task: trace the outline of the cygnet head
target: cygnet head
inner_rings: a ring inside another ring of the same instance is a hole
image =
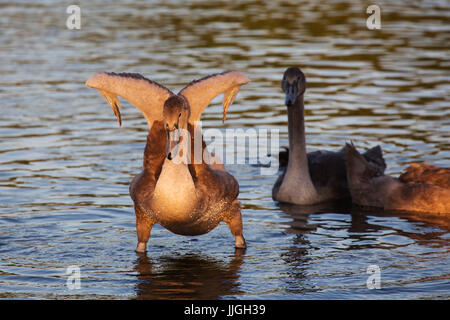
[[[299,96],[303,95],[306,89],[306,81],[305,77],[303,73],[299,68],[295,67],[289,67],[285,72],[282,79],[281,86],[285,94],[285,103],[288,107],[293,105],[297,100]]]
[[[187,100],[183,97],[177,95],[173,95],[166,100],[164,104],[163,113],[163,119],[164,127],[166,131],[167,135],[166,154],[168,159],[172,160],[173,156],[172,153],[176,145],[181,141],[183,137],[182,130],[188,130],[188,121],[190,114],[190,109]]]

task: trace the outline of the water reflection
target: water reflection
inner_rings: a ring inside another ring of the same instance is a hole
[[[357,236],[380,231],[384,229],[392,229],[393,225],[379,225],[373,222],[374,217],[383,220],[390,221],[390,218],[408,221],[413,224],[417,224],[424,227],[438,228],[442,229],[441,234],[450,231],[450,217],[445,216],[433,215],[424,212],[394,211],[383,210],[376,208],[365,208],[352,204],[350,200],[338,201],[306,206],[278,203],[280,208],[292,221],[286,223],[288,226],[285,231],[300,236],[316,231],[318,227],[322,227],[328,222],[326,221],[322,224],[311,223],[310,215],[318,215],[331,213],[335,215],[343,215],[350,216],[349,223],[347,227],[349,238],[353,238],[357,240],[362,240]],[[415,232],[409,233],[401,229],[395,231],[414,240],[429,240],[436,236],[434,233],[420,233]],[[334,223],[330,221],[330,227]]]
[[[224,296],[231,295],[237,295],[241,293],[239,289],[239,274],[240,268],[244,260],[244,250],[236,250],[235,254],[228,263],[211,257],[194,254],[188,254],[181,256],[169,255],[161,257],[156,261],[152,261],[150,257],[145,254],[140,254],[135,263],[135,269],[138,273],[137,277],[139,281],[137,282],[135,290],[137,299],[198,299],[202,300],[219,299]]]
[[[282,248],[280,255],[283,262],[288,266],[283,277],[283,290],[292,294],[302,294],[306,297],[316,298],[346,299],[347,294],[349,298],[380,298],[366,287],[367,274],[366,268],[374,263],[386,274],[397,273],[397,281],[403,281],[411,287],[403,289],[412,292],[422,292],[430,279],[422,274],[424,270],[439,269],[444,272],[434,278],[438,284],[444,283],[448,276],[444,270],[448,269],[446,263],[435,259],[445,259],[450,249],[447,237],[449,230],[449,220],[442,217],[432,217],[410,212],[394,212],[366,209],[353,205],[348,200],[311,206],[302,206],[286,204],[279,204],[280,208],[290,220],[286,224],[285,232],[295,235],[287,245]],[[332,273],[334,279],[333,283],[329,283],[329,277]],[[401,297],[402,289],[397,288],[397,294]],[[438,289],[446,292],[445,286]],[[410,273],[417,269],[413,277]],[[344,286],[347,290],[343,291]]]
[[[245,233],[249,246],[244,258],[229,256],[230,231],[218,229],[200,239],[205,245],[201,251],[179,244],[179,238],[155,231],[155,238],[162,246],[152,246],[152,256],[136,258],[134,250],[136,238],[132,204],[128,190],[129,183],[142,166],[142,155],[147,133],[145,120],[135,108],[123,102],[123,126],[119,129],[113,115],[101,96],[85,87],[84,82],[93,74],[104,71],[138,72],[175,90],[193,79],[224,70],[235,69],[246,72],[252,80],[230,109],[226,124],[222,124],[220,101],[214,101],[202,116],[204,128],[228,128],[248,127],[280,130],[280,146],[287,145],[287,119],[280,82],[284,70],[290,65],[302,67],[308,78],[308,89],[305,98],[308,151],[339,148],[351,138],[361,150],[381,143],[388,166],[387,173],[395,176],[411,161],[450,166],[448,23],[450,3],[442,0],[406,1],[378,1],[382,11],[382,30],[368,30],[365,25],[367,3],[355,0],[318,1],[260,0],[232,1],[168,1],[120,0],[105,6],[105,1],[82,2],[82,29],[77,31],[65,28],[66,5],[48,1],[22,1],[0,2],[0,111],[0,293],[2,297],[65,298],[65,273],[56,276],[54,271],[78,263],[87,275],[92,271],[101,275],[101,280],[84,281],[79,297],[133,298],[196,297],[211,299],[228,297],[297,299],[302,298],[366,298],[375,295],[365,289],[365,268],[372,263],[378,263],[386,276],[382,291],[386,298],[449,298],[448,267],[450,263],[448,222],[441,218],[347,208],[290,208],[276,203],[270,198],[275,176],[260,176],[260,169],[240,164],[230,169],[239,182]],[[134,266],[138,276],[128,273]]]

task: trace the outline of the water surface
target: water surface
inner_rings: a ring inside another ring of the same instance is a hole
[[[230,69],[245,71],[253,81],[242,88],[223,125],[219,98],[203,114],[203,128],[263,128],[280,130],[280,145],[287,145],[287,113],[279,83],[286,67],[299,65],[307,75],[306,110],[308,150],[337,149],[350,139],[361,149],[382,144],[390,175],[397,175],[411,162],[450,166],[450,91],[449,28],[450,4],[446,1],[380,1],[382,30],[367,30],[365,1],[182,1],[116,1],[107,5],[102,0],[81,1],[82,25],[80,30],[66,29],[66,8],[72,2],[32,1],[0,2],[0,282],[0,298],[65,299],[176,299],[448,299],[450,295],[450,229],[448,221],[403,213],[364,211],[347,204],[306,208],[279,204],[271,200],[271,189],[277,175],[261,176],[259,167],[249,164],[227,166],[239,182],[247,250],[236,253],[228,227],[224,224],[201,237],[181,237],[155,225],[146,255],[137,255],[134,212],[128,192],[129,181],[140,171],[148,126],[140,113],[122,99],[123,127],[119,128],[112,112],[99,93],[83,85],[92,74],[105,71],[140,73],[176,91],[195,78]],[[375,264],[381,268],[381,290],[368,290],[366,267]],[[66,268],[75,265],[81,269],[81,289],[68,290]]]

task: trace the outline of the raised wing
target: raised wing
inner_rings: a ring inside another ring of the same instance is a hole
[[[164,103],[173,93],[166,88],[136,73],[101,73],[93,76],[87,80],[86,85],[100,91],[100,92],[110,105],[114,112],[120,125],[121,125],[120,105],[118,100],[118,96],[124,98],[142,112],[147,120],[150,128],[155,120],[162,120],[162,114]]]
[[[178,93],[185,97],[188,101],[191,109],[191,114],[189,121],[192,125],[195,121],[199,121],[203,111],[216,96],[224,92],[223,109],[223,122],[226,118],[226,115],[228,108],[232,103],[238,92],[240,87],[250,81],[246,74],[236,71],[228,71],[222,73],[210,75],[201,79],[193,81]]]

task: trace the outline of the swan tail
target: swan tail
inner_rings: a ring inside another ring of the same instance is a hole
[[[347,178],[350,188],[355,188],[359,186],[363,183],[368,181],[372,178],[379,175],[378,170],[361,155],[353,144],[346,143],[345,147],[346,157]]]
[[[380,175],[384,174],[386,168],[386,164],[383,155],[382,148],[378,145],[366,151],[363,155],[366,160],[371,164],[372,164],[373,168],[377,170],[378,175]]]

